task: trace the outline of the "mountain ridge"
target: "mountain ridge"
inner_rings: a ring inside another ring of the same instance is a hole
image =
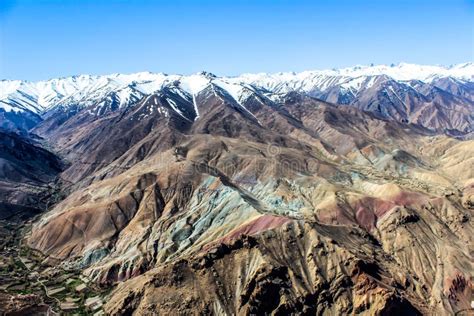
[[[102,76],[82,75],[36,82],[16,81],[0,81],[0,126],[10,129],[28,130],[40,125],[45,120],[57,115],[59,121],[85,110],[92,116],[100,117],[103,113],[136,105],[141,99],[167,89],[174,89],[179,94],[186,94],[192,98],[211,84],[221,88],[238,103],[254,93],[278,103],[282,96],[291,92],[302,93],[328,102],[356,107],[365,111],[373,112],[381,117],[405,123],[414,124],[440,132],[452,135],[470,135],[474,129],[474,118],[472,114],[474,110],[474,63],[465,63],[449,67],[423,66],[403,63],[396,66],[359,66],[337,70],[309,71],[298,73],[256,74],[245,74],[235,77],[220,77],[208,72],[202,72],[186,76],[160,73],[143,72],[132,74],[115,74]]]
[[[426,83],[436,79],[449,77],[465,81],[474,81],[474,63],[467,62],[446,67],[438,66],[430,66],[402,63],[397,66],[378,65],[374,66],[357,66],[332,70],[314,70],[299,72],[257,73],[246,73],[236,76],[217,76],[205,71],[190,75],[168,74],[164,73],[142,72],[127,74],[116,73],[105,75],[90,75],[84,74],[38,81],[18,80],[8,80],[4,79],[0,81],[1,92],[0,97],[0,106],[9,111],[7,100],[10,95],[20,91],[28,95],[28,88],[39,93],[37,102],[40,108],[29,108],[38,115],[42,111],[50,109],[54,104],[48,104],[47,101],[56,101],[47,99],[47,90],[56,91],[58,95],[67,96],[68,91],[74,93],[85,88],[91,89],[108,82],[117,84],[122,88],[138,82],[148,82],[153,81],[158,84],[143,92],[151,93],[156,91],[160,85],[177,80],[187,81],[198,76],[223,79],[235,83],[253,83],[259,86],[272,89],[266,84],[261,84],[267,80],[272,80],[279,82],[297,81],[302,82],[313,76],[327,76],[344,77],[343,81],[351,78],[386,75],[398,81],[420,80]],[[310,82],[315,86],[325,89],[324,83],[319,82]],[[23,88],[27,91],[20,90],[22,85],[30,85]],[[298,90],[295,85],[291,90]]]
[[[337,74],[341,75],[368,69],[399,69],[402,67],[415,67],[436,69],[438,71],[433,71],[432,74],[440,73],[440,71],[445,71],[465,69],[465,72],[457,75],[455,74],[445,74],[442,76],[460,77],[464,76],[468,78],[473,78],[472,69],[474,66],[474,62],[467,62],[452,64],[447,66],[438,64],[434,65],[409,63],[405,62],[401,62],[397,64],[393,64],[389,65],[385,64],[380,64],[376,65],[372,64],[368,65],[360,64],[349,67],[332,68],[297,71],[269,72],[245,72],[238,75],[220,75],[218,76],[207,70],[203,70],[190,74],[171,74],[163,72],[142,71],[127,73],[118,72],[106,74],[97,74],[93,75],[84,73],[67,76],[54,77],[47,79],[40,80],[12,79],[0,79],[0,82],[35,83],[33,82],[45,82],[64,79],[74,78],[78,78],[86,76],[93,77],[110,77],[122,75],[156,75],[169,76],[174,75],[183,77],[201,74],[205,75],[207,74],[215,77],[228,78],[237,78],[249,75],[274,75],[291,74],[293,75],[305,73],[316,73]],[[387,74],[382,71],[378,73],[372,73],[373,75],[380,74]]]

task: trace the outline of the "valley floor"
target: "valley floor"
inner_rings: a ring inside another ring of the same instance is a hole
[[[93,284],[76,269],[67,269],[63,266],[48,263],[42,254],[27,247],[22,244],[22,236],[31,229],[31,222],[22,223],[7,221],[0,221],[0,314],[5,315],[60,315],[103,315],[102,305],[104,297],[109,291],[99,288]]]

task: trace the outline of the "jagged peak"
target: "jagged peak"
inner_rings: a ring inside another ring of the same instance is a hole
[[[198,75],[211,79],[213,78],[217,78],[218,77],[214,74],[210,72],[206,71],[203,70],[198,73]]]

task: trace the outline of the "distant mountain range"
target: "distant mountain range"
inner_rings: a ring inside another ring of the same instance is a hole
[[[141,100],[150,95],[168,90],[190,102],[196,95],[207,87],[212,86],[225,91],[228,96],[241,105],[252,94],[278,103],[282,96],[290,92],[297,92],[329,102],[351,106],[373,113],[380,117],[458,136],[467,135],[473,132],[474,92],[474,62],[447,67],[414,65],[405,63],[389,66],[359,66],[337,70],[307,71],[299,73],[255,74],[246,74],[236,77],[219,77],[206,72],[187,76],[145,72],[127,75],[119,74],[100,76],[83,75],[36,82],[9,80],[0,81],[0,126],[9,129],[29,130],[45,121],[57,121],[53,124],[59,125],[68,118],[82,112],[96,117],[112,111],[135,106]]]

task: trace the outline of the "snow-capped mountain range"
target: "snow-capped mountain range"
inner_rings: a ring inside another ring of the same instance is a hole
[[[403,63],[396,65],[358,66],[336,70],[307,71],[298,73],[254,74],[245,74],[235,77],[218,77],[210,73],[204,72],[187,76],[145,72],[130,74],[117,74],[98,76],[82,75],[36,82],[13,80],[0,80],[0,124],[4,127],[29,129],[41,121],[44,116],[52,115],[58,111],[72,111],[76,112],[86,109],[92,115],[104,114],[104,109],[116,110],[133,105],[146,96],[156,93],[167,87],[192,97],[204,90],[209,85],[218,86],[239,103],[255,92],[275,101],[285,94],[294,91],[302,93],[334,103],[352,105],[367,111],[377,112],[379,115],[403,121],[412,121],[422,113],[426,106],[433,106],[438,110],[446,109],[446,103],[450,103],[448,108],[458,107],[467,103],[467,118],[455,115],[455,124],[444,128],[468,132],[472,131],[472,103],[474,99],[474,63],[470,62],[447,67],[437,66],[426,66]],[[440,122],[434,122],[430,127],[441,128]],[[427,105],[414,104],[420,102]]]

